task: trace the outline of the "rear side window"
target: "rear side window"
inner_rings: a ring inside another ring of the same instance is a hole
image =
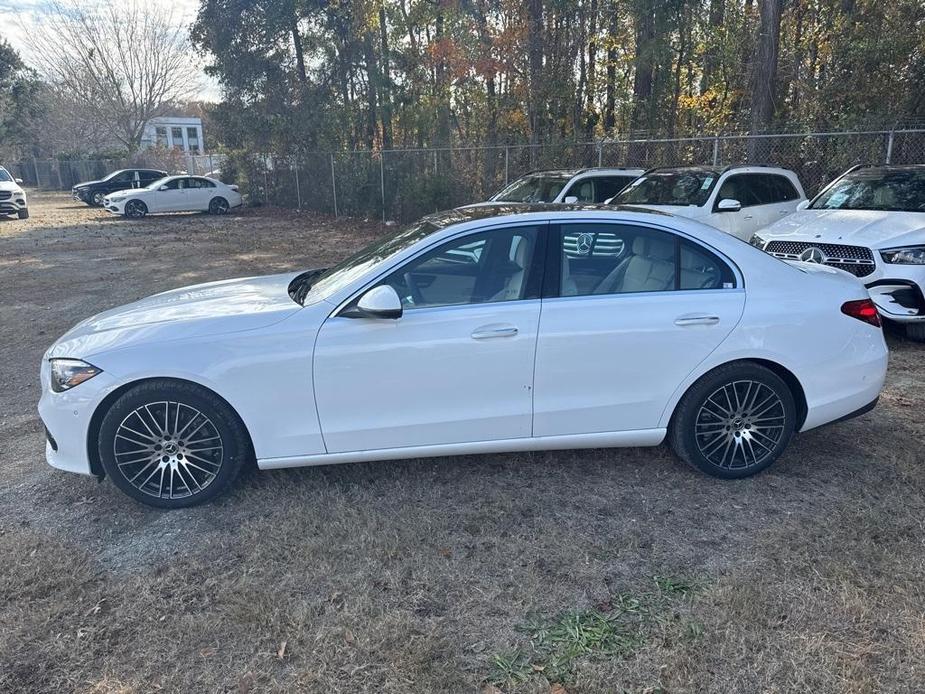
[[[560,265],[559,296],[580,296],[628,293],[735,288],[735,279],[731,268],[715,254],[699,245],[668,232],[634,225],[604,224],[568,224],[561,227],[557,241]]]
[[[635,179],[637,177],[631,176],[609,176],[595,179],[596,183],[596,188],[594,202],[599,203],[605,202],[614,196]]]

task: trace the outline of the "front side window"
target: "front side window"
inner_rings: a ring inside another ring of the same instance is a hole
[[[739,202],[742,208],[762,204],[762,201],[757,192],[760,176],[752,174],[739,174],[729,176],[722,184],[716,199],[716,204],[723,200],[735,200]]]
[[[694,206],[705,205],[715,185],[718,175],[710,170],[678,170],[654,171],[637,179],[619,193],[613,200],[613,204],[628,204]]]
[[[634,225],[604,224],[570,224],[562,226],[559,235],[559,248],[561,252],[560,296],[581,296],[629,293],[731,288],[735,286],[734,274],[728,265],[707,249],[668,232]]]
[[[538,238],[537,227],[518,227],[483,232],[450,241],[405,264],[386,278],[383,283],[392,286],[400,296],[404,309],[513,301],[536,296],[539,289],[533,268],[533,260]]]
[[[523,177],[515,181],[492,198],[493,201],[500,202],[534,203],[553,202],[571,178],[566,175],[531,174]]]
[[[186,180],[181,178],[176,178],[165,182],[167,183],[162,184],[166,189],[171,190],[176,190],[185,187],[183,184]]]
[[[860,170],[847,175],[826,190],[810,205],[810,209],[835,209],[925,212],[925,169],[894,171]]]

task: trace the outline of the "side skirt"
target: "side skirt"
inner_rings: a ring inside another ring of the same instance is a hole
[[[257,463],[260,470],[331,464],[461,455],[544,450],[657,446],[665,439],[666,428],[654,429],[510,439],[371,450],[258,459]]]

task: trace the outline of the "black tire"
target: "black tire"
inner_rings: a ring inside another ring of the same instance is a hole
[[[679,402],[669,425],[668,443],[679,457],[707,474],[724,479],[736,479],[751,476],[767,468],[779,457],[792,439],[796,425],[796,408],[793,394],[785,382],[771,370],[754,362],[740,361],[721,366],[707,373],[692,385]]]
[[[30,215],[28,209],[22,209],[18,210],[17,215],[20,220],[28,219]]]
[[[145,203],[136,199],[132,199],[127,202],[124,209],[126,217],[137,218],[142,218],[147,214],[148,209]]]
[[[906,324],[906,336],[911,340],[918,342],[925,342],[925,322],[917,322],[911,323],[912,322]]]
[[[208,210],[210,214],[217,215],[222,215],[227,213],[231,207],[225,198],[219,196],[212,199],[210,202]]]
[[[189,507],[209,501],[221,493],[238,476],[243,464],[251,455],[250,443],[244,426],[235,412],[215,394],[194,384],[164,379],[149,381],[132,388],[117,399],[103,417],[98,438],[98,451],[104,470],[118,488],[136,501],[150,506],[169,509]]]
[[[91,194],[90,201],[91,206],[99,207],[103,207],[103,202],[106,194],[98,191]]]

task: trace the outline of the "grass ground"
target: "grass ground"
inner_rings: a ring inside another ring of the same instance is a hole
[[[496,455],[311,468],[251,475],[216,504],[167,514],[135,505],[108,483],[55,471],[43,463],[43,437],[36,411],[38,362],[47,345],[74,323],[92,313],[161,290],[195,282],[328,264],[384,231],[377,224],[255,209],[223,218],[181,214],[135,221],[116,220],[57,195],[35,195],[30,221],[0,221],[0,361],[5,367],[0,416],[0,692],[290,691],[449,692],[896,692],[925,690],[925,483],[922,478],[925,392],[925,348],[892,335],[889,379],[879,407],[861,418],[801,435],[770,472],[733,484],[710,479],[678,463],[665,448]]]

